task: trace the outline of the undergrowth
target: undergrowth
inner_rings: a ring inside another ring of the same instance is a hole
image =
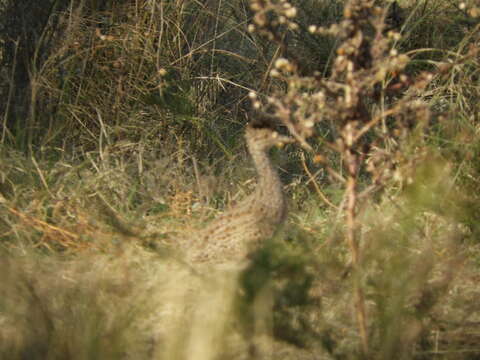
[[[0,11],[2,122],[0,157],[0,272],[0,357],[7,359],[425,359],[476,359],[479,355],[479,178],[479,21],[479,1],[272,1],[127,1],[109,2],[57,0],[44,4],[31,0],[3,1]],[[255,183],[242,136],[246,121],[265,116],[297,142],[273,153],[290,200],[290,216],[277,235],[252,254],[246,267],[191,267],[174,245],[177,234],[192,238],[214,216],[252,191]]]

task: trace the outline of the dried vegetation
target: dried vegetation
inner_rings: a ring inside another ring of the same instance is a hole
[[[479,357],[480,312],[478,282],[480,274],[479,217],[480,145],[479,29],[480,4],[476,1],[320,1],[250,0],[198,2],[123,1],[109,2],[56,0],[45,6],[34,0],[3,1],[0,22],[2,118],[0,176],[0,357],[7,359],[383,359],[473,359]],[[290,199],[290,218],[280,234],[251,255],[249,266],[196,268],[186,264],[171,242],[180,232],[191,237],[221,209],[237,202],[255,188],[243,143],[244,117],[253,108],[249,117],[266,118],[297,142],[273,153]]]

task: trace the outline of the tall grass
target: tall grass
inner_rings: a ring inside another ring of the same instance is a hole
[[[478,357],[479,195],[479,167],[478,2],[418,1],[374,2],[385,10],[374,9],[372,1],[308,1],[300,2],[252,1],[170,2],[148,1],[52,1],[48,7],[31,0],[2,2],[0,20],[2,119],[0,175],[0,325],[0,357],[7,359],[237,359],[260,358],[291,359],[472,359]],[[241,134],[252,106],[296,137],[299,145],[274,153],[291,200],[289,220],[279,235],[252,254],[247,267],[190,267],[174,246],[178,233],[195,240],[196,231],[221,208],[235,201],[254,186]],[[348,86],[357,97],[348,104],[344,100]],[[365,55],[376,48],[376,58]]]

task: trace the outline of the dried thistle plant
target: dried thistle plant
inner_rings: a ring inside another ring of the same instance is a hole
[[[286,91],[267,97],[264,102],[255,95],[251,95],[254,107],[274,117],[285,126],[303,148],[309,151],[314,151],[307,139],[318,137],[318,129],[329,127],[333,135],[331,139],[321,139],[316,147],[320,149],[314,158],[324,165],[333,179],[344,185],[344,198],[341,208],[345,216],[345,239],[350,249],[355,298],[354,303],[360,337],[362,342],[361,351],[366,356],[369,352],[368,325],[360,273],[361,262],[359,202],[366,195],[381,188],[391,179],[401,180],[414,166],[416,156],[403,156],[399,146],[417,129],[424,129],[430,117],[426,103],[420,101],[420,94],[434,78],[434,74],[427,72],[411,75],[407,74],[406,68],[410,60],[408,56],[397,51],[393,45],[401,39],[401,34],[387,29],[385,24],[389,9],[378,7],[375,1],[350,0],[345,3],[343,20],[328,27],[309,25],[309,32],[314,35],[335,37],[338,45],[328,77],[322,76],[323,69],[307,74],[302,73],[300,61],[289,51],[283,33],[297,29],[295,21],[296,9],[287,1],[253,0],[250,7],[255,13],[251,30],[277,43],[283,53],[277,58],[269,75],[285,84]],[[342,161],[342,170],[336,169],[322,153],[327,151],[337,153]],[[367,184],[361,187],[359,181],[360,174],[369,174]]]

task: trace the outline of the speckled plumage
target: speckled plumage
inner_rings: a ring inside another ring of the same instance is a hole
[[[258,182],[254,192],[234,207],[222,214],[192,239],[192,246],[187,257],[190,262],[211,262],[215,263],[228,262],[240,262],[245,259],[249,252],[263,241],[273,236],[281,223],[285,220],[287,209],[282,183],[275,168],[272,164],[267,151],[274,145],[293,141],[289,138],[281,135],[269,128],[256,128],[250,125],[246,129],[245,136],[250,154],[257,172]]]

